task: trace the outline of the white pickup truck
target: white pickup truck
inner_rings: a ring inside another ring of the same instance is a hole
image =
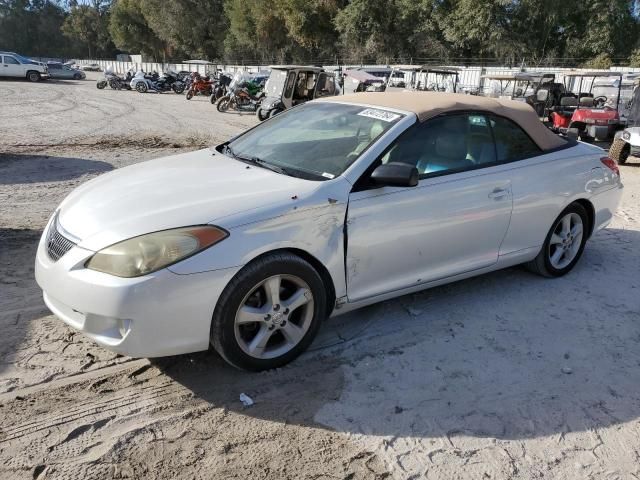
[[[14,77],[25,78],[33,83],[49,77],[48,69],[46,64],[29,59],[13,52],[6,52],[0,51],[0,77]]]

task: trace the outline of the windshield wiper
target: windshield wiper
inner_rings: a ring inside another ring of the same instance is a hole
[[[243,155],[236,153],[228,144],[224,148],[224,153],[228,154],[234,158],[249,164],[256,165],[263,168],[268,169],[277,173],[290,176],[297,176],[293,174],[289,170],[270,163],[258,157],[252,157]]]

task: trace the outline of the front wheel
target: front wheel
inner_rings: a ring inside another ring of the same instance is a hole
[[[282,110],[278,108],[273,108],[269,113],[269,118],[271,118],[282,112]]]
[[[171,87],[175,94],[181,94],[183,93],[185,89],[185,85],[181,82],[174,82]]]
[[[39,73],[37,72],[32,71],[27,74],[27,79],[31,82],[36,82],[40,81],[41,78]]]
[[[609,151],[609,157],[615,161],[619,164],[625,164],[627,160],[630,155],[631,149],[631,145],[620,138],[616,138],[612,144]]]
[[[97,90],[98,89],[104,89],[106,87],[107,83],[105,80],[101,80],[96,83]]]
[[[548,233],[542,248],[537,257],[526,265],[528,269],[545,277],[557,277],[567,274],[575,265],[581,256],[585,246],[589,230],[589,218],[584,207],[576,202],[566,208],[558,217]]]
[[[189,90],[186,95],[186,99],[189,100],[191,100],[193,98],[194,94],[192,90]]]
[[[217,103],[217,109],[218,111],[223,113],[227,111],[229,109],[231,100],[229,96],[223,96],[225,97],[221,97]]]
[[[78,73],[76,74],[74,74],[73,79],[76,80],[81,80],[82,78],[82,76]]]
[[[317,333],[320,323],[326,315],[326,292],[320,275],[308,262],[290,253],[274,253],[266,256],[244,267],[223,291],[213,315],[210,340],[215,350],[228,362],[237,368],[258,371],[279,367],[293,360],[307,348]]]
[[[137,82],[135,86],[136,91],[137,91],[140,93],[145,93],[147,92],[148,88],[147,84],[144,82]]]
[[[258,121],[263,121],[267,119],[269,116],[269,110],[264,110],[260,108],[258,108],[256,112],[257,118],[260,120]]]

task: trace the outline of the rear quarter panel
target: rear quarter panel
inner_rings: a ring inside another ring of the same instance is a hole
[[[518,252],[529,251],[531,258],[535,256],[544,242],[547,234],[557,216],[570,204],[579,199],[591,200],[596,194],[615,187],[619,184],[599,160],[607,154],[604,150],[593,146],[580,143],[573,146],[550,153],[512,163],[514,167],[512,178],[513,202],[513,212],[510,226],[500,250],[500,256],[514,254]]]

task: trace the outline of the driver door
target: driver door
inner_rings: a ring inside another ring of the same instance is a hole
[[[26,70],[22,64],[16,59],[12,56],[4,55],[0,75],[14,77],[22,77],[26,75]]]
[[[413,164],[418,168],[421,179],[416,187],[377,187],[368,183],[366,178],[350,193],[347,222],[347,289],[349,302],[358,301],[490,266],[497,262],[499,249],[508,229],[512,210],[511,182],[508,166],[497,164],[495,146],[487,119],[484,115],[463,114],[437,118],[415,126],[399,138],[376,163],[400,162]]]

